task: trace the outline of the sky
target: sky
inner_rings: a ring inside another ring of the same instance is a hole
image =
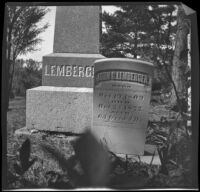
[[[37,47],[38,51],[33,51],[35,52],[28,53],[25,55],[19,56],[19,58],[28,59],[32,59],[40,62],[41,60],[42,62],[42,57],[45,55],[47,55],[53,52],[53,45],[54,35],[55,19],[56,7],[54,6],[50,6],[52,7],[47,7],[51,10],[44,16],[44,19],[37,25],[44,25],[45,23],[49,23],[49,27],[45,30],[46,31],[42,33],[38,36],[43,40]],[[118,9],[114,6],[102,6],[102,12],[105,11],[111,13]]]

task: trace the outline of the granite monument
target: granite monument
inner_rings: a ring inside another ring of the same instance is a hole
[[[50,54],[43,57],[43,63],[42,86],[27,90],[26,119],[26,127],[30,129],[80,133],[87,127],[91,127],[92,123],[92,109],[93,87],[94,70],[93,65],[94,61],[98,59],[105,58],[99,52],[100,25],[100,21],[99,17],[100,13],[100,6],[61,6],[56,8],[56,12],[55,29],[53,53]]]

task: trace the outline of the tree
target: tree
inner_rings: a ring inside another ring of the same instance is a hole
[[[12,92],[14,92],[14,94],[12,95],[25,96],[26,92],[26,90],[37,86],[41,86],[42,73],[41,64],[40,62],[35,61],[31,59],[27,60],[19,59],[21,60],[17,60],[15,66],[15,71],[13,81]]]
[[[166,69],[171,71],[172,61],[173,56],[174,48],[173,44],[176,30],[176,13],[175,15],[176,6],[172,5],[162,5],[134,4],[136,5],[117,6],[121,9],[112,14],[104,13],[102,18],[105,24],[106,31],[103,33],[101,41],[102,45],[101,48],[102,54],[108,57],[121,57],[140,58],[154,63],[155,66],[153,83],[158,81],[162,86],[164,85],[169,86],[168,76],[166,76]]]
[[[26,89],[24,90],[28,89],[38,86],[42,85],[41,84],[42,74],[42,70],[38,68],[38,63],[35,61],[31,59],[29,59],[26,63],[26,67],[24,69],[22,76],[21,82],[23,86]]]
[[[148,6],[140,5],[127,5],[123,6],[117,6],[121,9],[112,14],[111,14],[104,12],[102,18],[105,23],[106,31],[106,32],[102,34],[102,54],[108,57],[125,57],[127,56],[135,58],[139,55],[139,50],[143,40],[147,37],[145,31],[147,30],[147,26],[149,21],[148,13],[147,8],[148,10]]]
[[[23,69],[24,61],[23,59],[17,59],[15,63],[15,70],[13,76],[13,80],[12,87],[10,95],[10,98],[14,98],[17,95],[21,95],[18,93],[22,91],[20,91],[21,83],[20,85],[21,74],[23,73]]]
[[[48,23],[40,27],[37,25],[44,17],[48,10],[47,8],[35,6],[19,6],[7,5],[7,24],[6,43],[7,41],[6,50],[6,71],[8,86],[7,90],[8,96],[9,96],[12,88],[13,77],[15,69],[15,63],[18,56],[21,55],[25,54],[29,52],[37,50],[36,45],[40,43],[42,40],[37,36],[41,33],[48,27]],[[9,103],[9,97],[8,98],[6,107],[8,111]]]
[[[185,12],[182,6],[181,5],[178,7],[178,11],[177,24],[178,25],[176,35],[176,41],[174,55],[173,59],[172,74],[172,79],[174,83],[171,100],[171,105],[174,106],[178,104],[180,109],[186,112],[187,110],[187,82],[188,81],[187,77],[187,55],[188,51],[187,42],[187,35],[189,34],[190,28],[190,20],[186,18]]]
[[[166,81],[169,85],[169,73],[171,73],[172,60],[174,52],[174,45],[173,47],[175,37],[176,27],[176,9],[177,9],[175,5],[152,5],[149,10],[151,23],[148,27],[148,30],[149,28],[148,35],[147,44],[150,45],[143,53],[142,58],[144,58],[152,62],[153,62],[156,67],[154,77],[162,81],[165,85]]]

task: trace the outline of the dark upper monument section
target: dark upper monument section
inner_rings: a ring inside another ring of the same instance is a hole
[[[95,60],[104,58],[104,56],[99,54],[100,24],[100,6],[57,6],[56,11],[55,29],[54,40],[54,49],[52,53],[43,57],[43,66],[42,85],[45,86],[70,87],[84,87],[93,88],[93,64]]]
[[[99,20],[100,6],[73,6],[59,7],[58,5],[56,12],[55,32],[54,37],[54,43],[53,52],[56,53],[91,53],[89,54],[95,53],[99,53],[99,35],[100,29]]]

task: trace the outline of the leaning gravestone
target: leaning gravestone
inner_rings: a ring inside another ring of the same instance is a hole
[[[96,136],[102,140],[106,144],[107,144],[110,150],[116,153],[129,154],[143,155],[145,146],[146,131],[147,127],[151,90],[151,85],[153,68],[153,64],[138,60],[113,58],[111,59],[101,59],[96,61],[94,65],[94,85],[93,108],[93,125],[92,129]]]
[[[100,6],[67,6],[65,7],[57,7],[56,14],[54,42],[53,53],[43,57],[43,63],[42,86],[27,90],[26,119],[26,127],[29,129],[44,130],[64,132],[82,132],[85,127],[91,127],[92,121],[92,110],[93,88],[93,64],[96,59],[104,58],[99,52],[100,26],[99,22]]]

